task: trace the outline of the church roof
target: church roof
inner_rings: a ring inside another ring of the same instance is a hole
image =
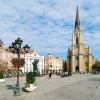
[[[75,29],[80,29],[80,21],[79,16],[78,5],[77,7],[76,14],[75,25]]]

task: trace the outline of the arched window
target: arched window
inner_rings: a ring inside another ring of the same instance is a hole
[[[86,63],[86,68],[87,66],[87,61]]]
[[[76,44],[78,44],[78,36],[76,36]]]

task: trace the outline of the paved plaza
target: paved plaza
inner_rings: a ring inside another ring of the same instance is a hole
[[[25,77],[20,77],[20,84],[21,92],[21,96],[16,96],[18,97],[12,96],[14,95],[14,91],[13,90],[16,83],[16,77],[8,78],[6,78],[6,82],[4,83],[0,83],[0,100],[100,100],[100,75],[81,74],[73,74],[72,76],[60,78],[62,77],[54,75],[53,74],[52,79],[49,79],[48,76],[38,77],[36,77],[36,81],[37,87],[35,91],[33,92],[28,93],[24,91],[23,90],[25,82]]]

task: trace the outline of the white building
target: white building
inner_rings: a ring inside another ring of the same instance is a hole
[[[44,56],[40,56],[35,50],[28,50],[30,51],[26,54],[25,55],[25,72],[28,72],[33,71],[33,67],[32,63],[34,62],[34,59],[38,59],[39,61],[37,65],[38,69],[38,70],[40,73],[40,74],[44,73]]]

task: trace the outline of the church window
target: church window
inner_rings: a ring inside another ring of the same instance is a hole
[[[86,65],[87,67],[87,63],[86,61]]]
[[[76,38],[76,44],[78,44],[78,35]]]

